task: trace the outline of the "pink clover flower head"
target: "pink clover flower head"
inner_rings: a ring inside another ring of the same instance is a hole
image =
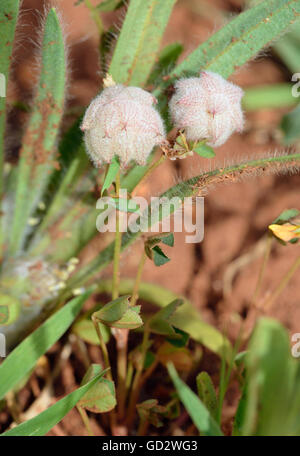
[[[175,85],[175,93],[172,98],[169,105],[172,119],[176,128],[184,130],[187,140],[192,142],[197,141],[206,140],[208,145],[214,147],[218,147],[225,143],[234,131],[242,132],[244,124],[244,118],[241,104],[241,100],[244,94],[243,90],[238,86],[226,80],[218,74],[212,72],[204,71],[199,76],[180,80]]]
[[[87,152],[94,165],[99,167],[106,163],[110,163],[114,156],[118,156],[122,167],[126,166],[132,160],[141,165],[145,165],[148,157],[154,146],[160,145],[165,142],[165,129],[160,115],[153,106],[158,101],[149,92],[137,87],[128,87],[118,84],[104,89],[101,94],[94,99],[87,109],[81,127],[84,132],[84,136]]]

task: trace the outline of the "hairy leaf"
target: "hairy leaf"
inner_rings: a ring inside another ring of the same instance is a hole
[[[115,81],[119,83],[123,83],[128,85],[143,86],[146,82],[149,76],[159,50],[160,42],[171,12],[176,0],[131,0],[128,9],[127,13],[113,56],[109,71]]]

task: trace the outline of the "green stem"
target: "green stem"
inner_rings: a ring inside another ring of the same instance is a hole
[[[118,383],[117,387],[118,409],[118,415],[120,420],[122,420],[124,416],[125,412],[126,390],[127,366],[127,354],[128,342],[129,330],[125,329],[115,329],[114,335],[116,340],[117,352],[117,361]]]
[[[94,318],[92,316],[93,325],[94,323],[95,328],[100,344],[100,345],[102,352],[104,363],[105,368],[108,369],[107,374],[108,379],[112,381],[113,381],[111,371],[111,367],[108,353],[107,348],[102,336],[99,326],[98,321]]]
[[[132,307],[135,306],[137,300],[139,296],[139,289],[141,281],[143,270],[147,257],[144,250],[143,251],[139,264],[137,273],[136,278],[133,289],[130,304]]]
[[[145,360],[148,344],[150,333],[150,331],[147,324],[145,324],[141,349],[141,359],[134,377],[129,403],[127,423],[129,430],[133,423],[135,417],[136,411],[136,405],[139,397],[140,391],[140,384],[141,376],[143,371]]]
[[[300,257],[298,257],[291,267],[284,276],[270,297],[262,304],[262,308],[266,310],[270,308],[274,302],[283,291],[286,287],[300,265]]]
[[[127,355],[128,337],[129,331],[126,329],[115,329],[114,334],[116,342],[117,352],[117,362],[118,382],[117,387],[118,409],[119,418],[122,419],[124,415],[125,409],[126,384],[127,370]],[[116,229],[114,253],[113,272],[113,276],[112,299],[114,300],[119,297],[120,269],[120,261],[122,237],[120,230],[120,214],[119,210],[116,214]],[[120,194],[120,170],[116,177],[115,183],[116,193],[116,197],[119,198]]]
[[[113,379],[111,371],[111,366],[109,358],[109,356],[106,345],[103,339],[99,326],[98,321],[92,317],[92,319],[100,344],[101,349],[103,355],[104,365],[108,370],[106,374],[108,379],[113,383]],[[114,435],[116,427],[116,415],[114,410],[112,410],[109,414],[109,419],[111,430],[113,434]]]
[[[114,300],[118,298],[119,294],[119,290],[120,272],[119,270],[120,266],[120,259],[121,247],[122,237],[120,231],[120,214],[117,210],[116,217],[116,227],[115,244],[114,251],[113,274],[113,280],[112,299]],[[120,172],[117,173],[116,180],[116,195],[119,199],[120,189]]]
[[[89,436],[94,436],[94,434],[91,429],[89,419],[87,414],[85,410],[81,407],[77,405],[77,409],[81,417],[85,427],[87,431]]]

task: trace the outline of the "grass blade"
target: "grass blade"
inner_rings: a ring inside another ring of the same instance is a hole
[[[74,391],[44,411],[33,418],[2,434],[1,436],[43,436],[54,427],[57,423],[61,421],[64,417],[96,383],[100,380],[104,373],[104,372]]]
[[[131,85],[142,86],[146,83],[156,59],[159,50],[160,42],[169,18],[171,12],[176,0],[131,0],[129,6],[128,10],[115,50],[110,67],[109,72],[116,82]]]
[[[173,365],[174,364],[169,363],[167,367],[170,376],[174,384],[178,394],[181,400],[195,425],[202,435],[211,436],[222,436],[223,434],[221,430],[203,403],[198,397],[179,377]]]
[[[55,167],[55,146],[58,128],[63,113],[66,77],[66,70],[64,40],[59,21],[55,9],[51,9],[46,19],[42,47],[42,61],[40,79],[32,113],[24,138],[18,168],[15,211],[10,241],[10,253],[12,254],[18,251],[23,244],[25,239],[27,221],[41,197],[43,191],[46,187],[50,173]]]
[[[300,403],[299,370],[298,362],[292,358],[290,351],[290,343],[287,331],[280,323],[269,318],[261,318],[255,328],[245,360],[246,370],[246,381],[245,390],[239,407],[234,431],[236,435],[255,435],[268,436],[299,435],[299,409]]]
[[[1,22],[0,31],[0,202],[2,201],[3,187],[3,175],[4,153],[4,137],[6,117],[6,100],[5,95],[9,72],[16,24],[19,11],[19,0],[16,0],[8,5],[7,2],[1,2],[0,7],[0,24]],[[1,219],[0,236],[0,250],[2,250],[2,221]]]
[[[155,96],[160,95],[163,89],[174,82],[175,79],[184,75],[194,75],[205,69],[211,71],[216,72],[227,78],[237,69],[257,54],[260,50],[271,42],[290,26],[290,24],[296,21],[300,12],[300,4],[298,0],[267,0],[254,7],[240,14],[227,25],[217,32],[210,38],[202,44],[170,73],[171,78],[153,92]]]
[[[16,385],[25,377],[35,365],[37,361],[64,333],[70,326],[78,314],[90,293],[86,293],[73,299],[60,310],[50,317],[37,329],[15,348],[0,366],[0,400]]]

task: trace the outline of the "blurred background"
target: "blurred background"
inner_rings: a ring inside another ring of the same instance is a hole
[[[164,249],[172,261],[158,269],[149,261],[146,265],[143,279],[165,287],[190,299],[201,312],[205,320],[226,332],[234,340],[237,336],[242,320],[250,330],[259,312],[250,305],[255,288],[264,251],[262,239],[267,232],[269,224],[284,210],[290,208],[299,208],[299,175],[267,175],[215,187],[205,196],[205,233],[203,242],[199,244],[185,244],[185,233],[176,233],[174,249]],[[75,6],[76,0],[57,0],[65,22],[70,61],[69,66],[69,96],[64,128],[68,127],[98,93],[105,70],[99,58],[99,33],[88,9],[82,4]],[[259,109],[247,109],[245,130],[243,134],[234,134],[227,143],[216,150],[217,154],[211,166],[222,166],[239,160],[279,151],[297,144],[297,133],[288,134],[282,127],[282,121],[290,118],[285,116],[296,108],[297,98],[288,97],[277,103],[277,107],[271,107],[273,100],[266,102],[263,91],[255,104],[265,106]],[[177,42],[183,43],[184,51],[180,59],[188,54],[235,15],[245,9],[247,1],[239,0],[178,0],[170,20],[162,45]],[[231,80],[246,90],[264,85],[289,83],[293,73],[300,72],[300,42],[294,41],[300,28],[298,24],[288,36],[280,39],[271,50],[266,50],[236,73]],[[35,64],[34,53],[45,2],[38,0],[24,0],[15,56],[13,81],[9,89],[9,104],[27,103],[30,99],[34,85]],[[206,161],[197,156],[174,162],[167,161],[140,189],[140,194],[156,196],[179,180],[198,174],[208,166]],[[300,332],[300,295],[299,290],[300,270],[294,276],[283,293],[265,313],[279,319],[291,333]],[[291,245],[284,246],[274,243],[262,288],[261,299],[265,299],[278,284],[293,262],[299,255],[299,246]],[[122,277],[134,277],[142,247],[138,244],[122,256]],[[13,110],[9,119],[10,132],[8,140],[12,142],[16,153],[20,142],[13,134],[15,124],[23,122],[26,115],[22,110]],[[124,16],[124,7],[113,13],[103,13],[102,18],[105,29],[120,27]],[[102,241],[99,233],[83,254],[83,260],[88,258]],[[76,428],[73,424],[72,433],[76,435]],[[300,120],[298,129],[300,138]],[[95,4],[100,2],[91,0]]]

